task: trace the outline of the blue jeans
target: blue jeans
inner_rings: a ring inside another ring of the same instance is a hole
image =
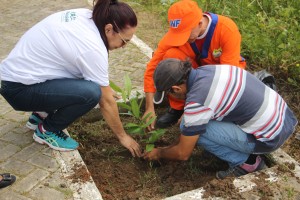
[[[44,111],[49,113],[48,117],[44,120],[43,125],[45,129],[52,132],[62,130],[67,127],[79,117],[86,113],[96,106],[100,99],[101,95],[100,86],[93,82],[80,79],[54,79],[41,83],[30,85],[26,85],[19,83],[4,81],[1,82],[1,86],[0,93],[15,110],[24,111]]]
[[[246,133],[236,125],[234,123],[228,122],[217,121],[211,120],[207,125],[206,133],[200,135],[197,145],[202,146],[206,150],[215,155],[219,158],[228,162],[229,167],[234,167],[245,163],[249,156],[254,153],[255,143],[254,136]]]

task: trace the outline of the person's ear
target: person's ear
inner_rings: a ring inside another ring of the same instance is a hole
[[[172,90],[176,93],[180,92],[182,90],[180,86],[174,85],[173,87],[172,85]]]
[[[113,28],[112,24],[106,24],[105,27],[105,33],[106,35],[114,33],[113,32]]]
[[[202,18],[199,23],[198,26],[200,29],[203,25],[203,18]]]

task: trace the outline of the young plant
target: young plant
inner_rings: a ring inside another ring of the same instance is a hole
[[[156,117],[152,117],[152,113],[148,113],[144,118],[142,117],[141,108],[143,102],[143,98],[141,94],[137,90],[136,94],[132,94],[132,84],[130,79],[127,73],[124,77],[124,88],[121,88],[111,81],[110,82],[110,87],[118,93],[120,93],[122,97],[122,101],[118,101],[117,103],[119,107],[124,109],[128,112],[120,113],[121,114],[130,115],[135,119],[134,122],[126,123],[124,127],[129,134],[136,135],[140,138],[141,141],[146,143],[146,152],[151,152],[154,147],[154,143],[165,133],[165,129],[158,129],[148,132],[147,129],[148,126],[155,121]]]

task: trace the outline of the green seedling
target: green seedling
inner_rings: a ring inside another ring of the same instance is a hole
[[[124,88],[121,88],[111,81],[110,82],[110,87],[116,92],[121,94],[122,98],[122,103],[121,101],[117,102],[118,106],[123,109],[125,109],[125,112],[120,112],[120,114],[128,115],[134,118],[133,122],[126,123],[124,127],[130,135],[137,135],[140,139],[140,140],[146,144],[146,152],[150,152],[155,147],[154,143],[165,133],[165,129],[158,129],[148,132],[147,127],[156,120],[156,117],[152,117],[152,113],[148,113],[145,117],[142,117],[141,108],[143,101],[142,94],[136,91],[136,94],[132,94],[132,84],[130,79],[127,73],[124,78]]]

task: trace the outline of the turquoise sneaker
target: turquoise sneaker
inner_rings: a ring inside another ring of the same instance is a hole
[[[26,127],[32,130],[36,130],[36,127],[37,129],[39,123],[41,123],[44,119],[37,113],[33,112],[30,116],[28,122],[26,123]]]
[[[41,144],[46,144],[51,148],[60,151],[71,151],[77,149],[79,145],[78,142],[77,142],[62,131],[55,132],[45,131],[47,132],[43,132],[39,129],[41,129],[40,124],[33,134],[33,139],[37,142]]]

